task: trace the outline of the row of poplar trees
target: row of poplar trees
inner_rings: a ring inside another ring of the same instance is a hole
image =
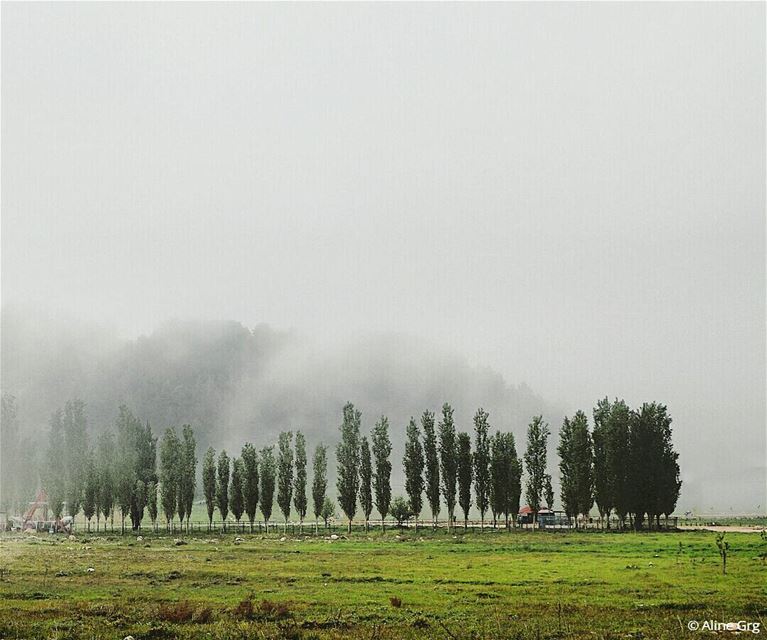
[[[48,448],[41,479],[47,492],[49,508],[53,517],[59,520],[64,514],[74,517],[82,511],[89,528],[95,515],[98,530],[101,517],[113,520],[115,509],[120,509],[122,530],[129,516],[131,529],[139,529],[146,510],[154,523],[157,517],[158,476],[156,470],[156,451],[157,441],[148,422],[141,422],[125,405],[119,408],[115,432],[105,430],[93,444],[89,442],[84,402],[76,399],[67,402],[63,409],[57,410],[51,417]],[[185,469],[178,493],[178,512],[182,518],[190,515],[194,494],[195,444],[192,429],[187,425],[184,429]]]
[[[383,521],[391,514],[399,522],[421,515],[426,497],[434,527],[445,505],[449,525],[454,526],[456,507],[461,507],[465,527],[472,507],[478,510],[482,527],[489,511],[494,527],[501,518],[509,528],[520,508],[523,468],[527,471],[525,498],[534,513],[555,506],[551,475],[547,471],[549,427],[539,415],[528,424],[526,453],[520,459],[512,433],[497,431],[492,435],[488,413],[480,408],[473,417],[474,435],[456,430],[452,406],[444,403],[439,419],[429,410],[407,424],[403,462],[406,497],[392,498],[389,421],[381,415],[368,437],[361,430],[361,412],[350,403],[345,404],[336,453],[338,502],[350,527],[360,507],[367,528],[374,506]],[[154,525],[160,509],[169,528],[176,517],[188,528],[196,491],[196,442],[192,426],[166,429],[159,444],[150,427],[121,405],[114,432],[103,432],[92,446],[88,442],[84,404],[74,399],[52,416],[48,457],[43,476],[54,518],[62,517],[65,503],[70,517],[82,511],[90,527],[92,518],[113,518],[116,507],[120,511],[123,530],[128,516],[132,530],[139,529],[146,510]],[[641,528],[646,516],[659,527],[661,515],[673,513],[680,491],[678,456],[671,443],[671,418],[664,404],[651,403],[632,411],[623,400],[603,400],[593,409],[593,430],[582,410],[562,422],[558,447],[562,506],[569,518],[587,517],[595,503],[602,518],[615,514],[620,525]],[[216,509],[225,524],[230,514],[239,523],[245,515],[252,528],[259,509],[268,528],[275,499],[286,524],[294,508],[302,526],[311,503],[315,521],[327,520],[335,514],[335,504],[327,495],[328,447],[318,443],[312,455],[313,479],[309,488],[306,440],[301,431],[279,433],[277,445],[260,449],[247,442],[234,459],[209,447],[202,463],[202,487],[210,526]]]

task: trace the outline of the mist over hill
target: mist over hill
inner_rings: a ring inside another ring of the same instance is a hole
[[[125,404],[159,434],[168,426],[190,423],[197,433],[200,453],[210,444],[237,452],[245,440],[262,446],[273,443],[281,430],[303,430],[311,446],[320,440],[335,445],[344,402],[350,401],[363,411],[363,430],[368,430],[382,413],[390,418],[396,475],[407,421],[427,409],[437,412],[445,401],[455,407],[458,429],[472,431],[471,415],[481,406],[490,412],[492,427],[514,432],[521,449],[527,423],[533,414],[542,413],[555,425],[562,414],[523,384],[511,385],[492,369],[472,367],[462,355],[402,334],[382,334],[352,339],[342,346],[319,345],[313,338],[260,325],[250,330],[237,322],[167,322],[149,335],[124,341],[108,330],[75,321],[54,320],[4,309],[2,316],[2,390],[17,397],[20,426],[26,435],[44,439],[50,414],[74,396],[85,402],[92,435],[113,424],[119,404]]]

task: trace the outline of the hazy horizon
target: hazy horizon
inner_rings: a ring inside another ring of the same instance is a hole
[[[511,388],[524,383],[547,403],[570,413],[606,396],[668,404],[684,482],[680,505],[721,511],[767,509],[767,404],[765,287],[765,6],[761,3],[649,4],[142,4],[2,3],[2,308],[32,312],[55,326],[95,324],[121,344],[151,334],[169,321],[233,322],[291,332],[334,360],[350,346],[383,335],[408,337],[397,345],[422,343],[424,355],[465,357],[468,369],[489,368]],[[10,362],[5,350],[31,327],[3,328],[2,372],[49,367],[47,362]],[[36,341],[40,359],[58,348]],[[385,356],[371,352],[371,368]]]

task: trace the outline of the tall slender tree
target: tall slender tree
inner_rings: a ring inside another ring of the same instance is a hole
[[[506,449],[507,442],[505,436],[506,435],[497,430],[495,435],[490,438],[490,467],[489,500],[493,521],[493,528],[496,527],[498,517],[503,515],[508,499],[510,466],[509,459]]]
[[[224,530],[226,529],[226,522],[229,512],[229,489],[230,467],[230,460],[225,450],[222,450],[219,455],[217,466],[216,501],[220,513]]]
[[[425,486],[423,474],[424,462],[424,457],[420,433],[415,419],[411,416],[406,432],[405,452],[403,462],[405,477],[405,486],[411,510],[415,518],[417,531],[419,518],[423,505],[423,494]]]
[[[582,514],[587,517],[593,503],[593,489],[594,485],[593,470],[593,449],[591,437],[589,433],[587,416],[581,411],[577,411],[572,419],[565,417],[560,432],[560,442],[557,449],[560,458],[561,496],[564,511],[569,518],[574,518],[577,526],[577,517]]]
[[[440,470],[442,494],[447,507],[449,527],[453,528],[456,500],[456,491],[458,467],[458,455],[455,424],[453,416],[454,412],[450,404],[445,403],[442,408],[442,417],[439,423],[439,440]]]
[[[149,514],[153,529],[156,527],[158,512],[157,496],[158,492],[158,484],[154,482],[149,482],[147,490],[147,510]]]
[[[98,459],[97,465],[98,471],[98,502],[101,513],[104,518],[106,528],[107,519],[112,515],[114,506],[115,496],[115,483],[113,470],[116,463],[115,458],[115,445],[113,433],[109,430],[100,435],[97,441]],[[98,513],[97,515],[97,530],[98,528]]]
[[[206,452],[203,462],[202,475],[203,490],[209,522],[209,530],[211,529],[216,500],[217,487],[216,472],[216,459],[214,447],[209,447]]]
[[[553,510],[554,504],[554,492],[552,484],[552,479],[551,475],[547,473],[545,476],[544,485],[544,498],[546,507],[550,510]]]
[[[87,523],[87,529],[90,533],[92,518],[97,511],[98,491],[98,476],[93,451],[88,448],[85,458],[86,462],[85,477],[85,481],[83,491],[83,513]]]
[[[372,461],[370,447],[366,436],[362,436],[360,446],[360,466],[359,470],[360,476],[359,501],[363,511],[365,523],[365,531],[369,531],[369,520],[373,507],[372,484]]]
[[[608,454],[608,446],[611,406],[608,398],[598,401],[597,405],[593,410],[593,420],[594,424],[592,437],[593,443],[593,461],[594,497],[600,517],[600,521],[607,520],[607,527],[610,528],[610,515],[614,506],[615,489],[613,479],[609,471]]]
[[[181,468],[181,444],[174,427],[167,428],[160,444],[160,481],[161,503],[162,508],[169,531],[177,508]]]
[[[490,454],[488,413],[479,407],[474,417],[475,438],[474,457],[474,471],[476,506],[480,512],[481,528],[484,529],[484,518],[489,505],[490,491]]]
[[[260,503],[265,526],[268,533],[270,519],[272,514],[274,498],[276,478],[276,466],[273,446],[265,447],[261,450],[260,461],[261,497]]]
[[[313,506],[316,524],[316,529],[323,512],[323,507],[326,500],[327,482],[327,446],[321,443],[316,446],[313,457],[313,471],[312,494]]]
[[[464,529],[468,529],[468,515],[472,505],[471,489],[473,474],[473,464],[471,448],[471,440],[468,433],[462,432],[457,435],[458,461],[457,477],[458,479],[458,501],[464,514]]]
[[[520,510],[520,500],[522,488],[522,480],[523,469],[522,460],[518,457],[516,448],[515,439],[512,433],[506,433],[506,451],[509,458],[510,471],[509,476],[509,486],[507,494],[508,500],[505,511],[506,529],[510,528],[509,515],[511,514],[513,520]]]
[[[229,489],[229,507],[231,512],[234,516],[238,527],[244,510],[243,485],[243,477],[244,473],[242,460],[235,457],[232,461],[231,475]]]
[[[79,398],[66,402],[63,415],[65,477],[65,491],[68,514],[73,517],[79,513],[83,498],[87,468],[87,454],[88,450],[87,437],[87,424],[84,404]]]
[[[343,420],[340,428],[341,438],[336,448],[337,468],[337,480],[338,500],[341,507],[348,520],[348,532],[351,532],[352,523],[357,507],[357,498],[360,482],[359,474],[360,460],[360,433],[361,413],[355,409],[353,403],[347,403],[343,409]]]
[[[254,446],[247,442],[243,447],[241,453],[241,458],[243,465],[243,479],[242,483],[243,487],[244,508],[248,518],[251,532],[252,534],[259,497],[259,484],[258,455]]]
[[[528,427],[527,438],[527,448],[524,458],[525,466],[528,473],[528,480],[526,490],[526,499],[534,514],[535,521],[537,522],[537,514],[540,509],[543,496],[546,472],[547,452],[547,445],[549,433],[548,424],[544,422],[541,415],[534,417]]]
[[[47,490],[49,507],[56,521],[62,517],[66,497],[65,470],[63,454],[64,440],[63,411],[59,409],[53,413],[50,420],[49,443],[46,455],[46,463],[43,473],[43,478]]]
[[[287,532],[287,525],[290,514],[293,485],[293,460],[292,439],[293,435],[291,431],[281,432],[278,439],[278,459],[277,464],[278,474],[277,503],[284,516],[285,530]]]
[[[374,483],[375,505],[382,519],[382,529],[385,529],[385,521],[390,509],[391,499],[391,479],[392,465],[390,459],[392,447],[388,431],[389,427],[388,418],[382,415],[374,427],[372,435],[372,448],[374,460],[374,468],[373,475]]]
[[[193,507],[196,488],[196,466],[197,462],[196,451],[196,442],[192,426],[188,424],[183,426],[182,431],[181,454],[181,470],[179,476],[179,515],[183,526],[183,519],[182,514],[185,514],[187,521],[187,530],[189,530],[191,512]]]
[[[423,432],[423,448],[425,460],[425,489],[427,498],[432,514],[432,524],[435,529],[440,511],[440,485],[439,462],[437,439],[435,428],[434,414],[428,410],[423,413],[421,420]]]
[[[303,532],[303,524],[307,511],[307,456],[305,439],[301,431],[297,431],[295,442],[295,470],[294,495],[293,502],[299,518],[300,528]]]

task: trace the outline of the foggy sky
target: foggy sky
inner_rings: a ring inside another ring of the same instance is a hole
[[[632,405],[657,399],[670,406],[684,479],[683,502],[692,507],[765,509],[765,7],[762,3],[588,4],[19,4],[2,4],[2,304],[97,322],[133,339],[171,318],[238,321],[295,330],[323,343],[343,345],[356,336],[386,332],[428,338],[571,410],[591,407],[599,397],[623,397]]]

